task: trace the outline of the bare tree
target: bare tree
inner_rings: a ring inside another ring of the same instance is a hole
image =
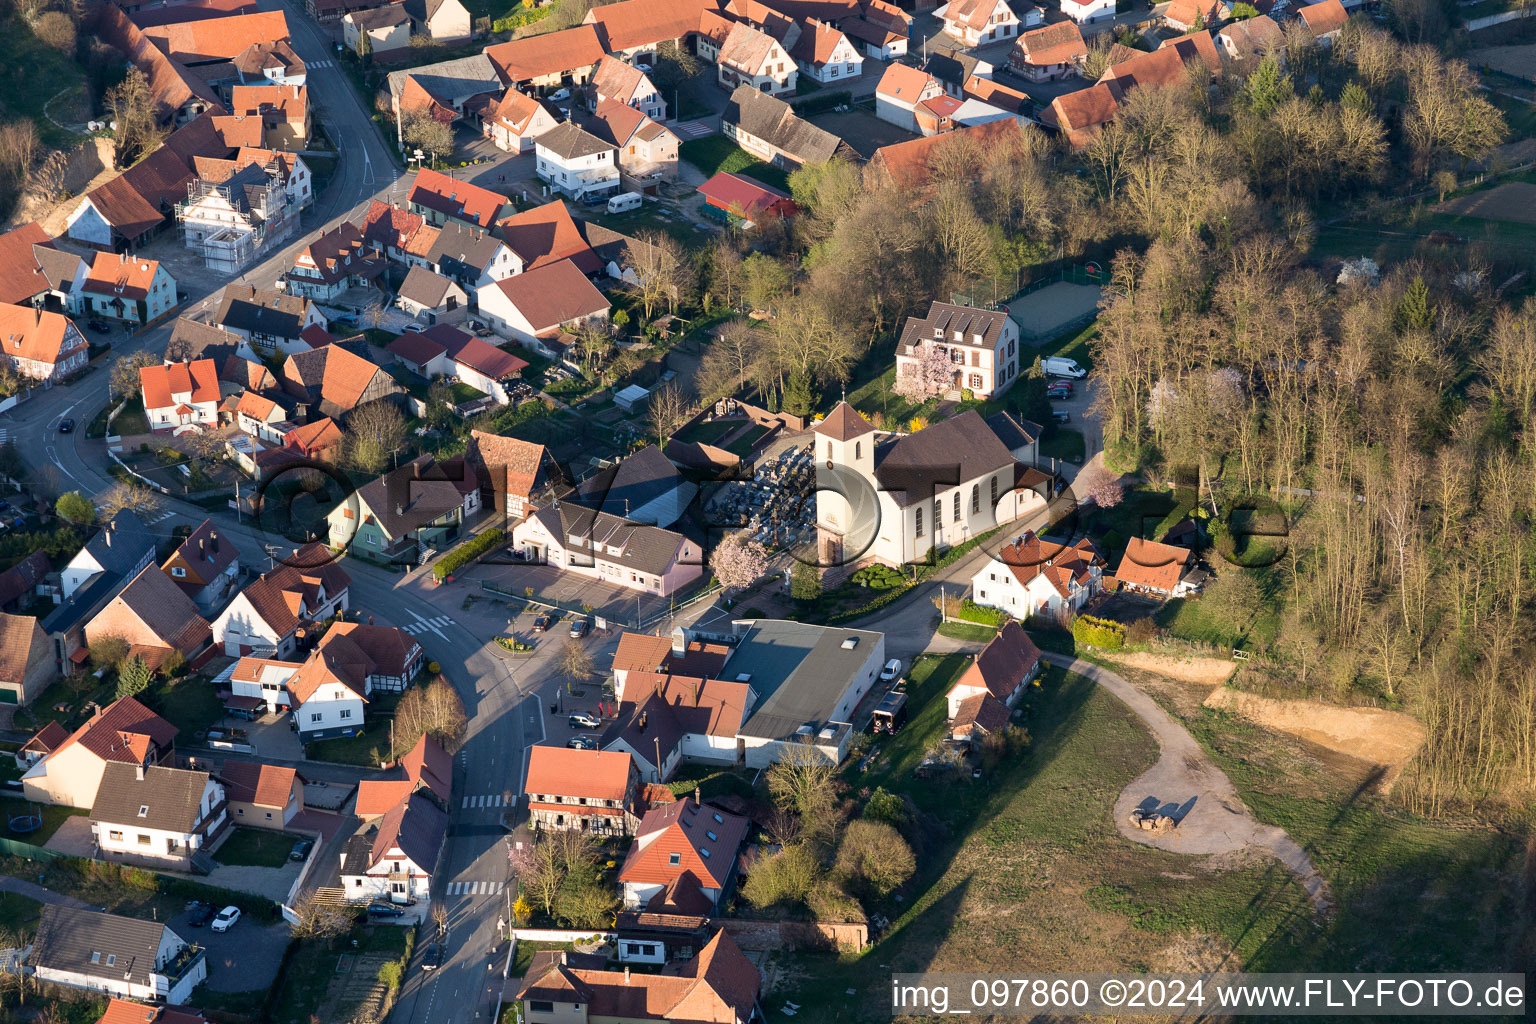
[[[752,378],[754,366],[759,357],[763,343],[762,334],[746,319],[734,319],[723,324],[701,357],[696,383],[701,395],[707,399],[732,396],[743,390]]]
[[[569,640],[562,650],[559,662],[560,670],[567,680],[567,689],[591,679],[596,673],[595,661],[586,647],[576,640]]]
[[[667,382],[651,392],[648,404],[648,419],[657,437],[658,445],[664,446],[674,431],[688,419],[691,407],[681,387],[675,382]]]
[[[782,743],[780,759],[768,770],[767,777],[769,792],[776,805],[799,815],[801,832],[808,837],[826,838],[835,826],[835,762],[811,743]]]
[[[408,689],[400,700],[395,713],[393,732],[393,754],[398,757],[411,749],[423,735],[430,735],[451,753],[458,748],[467,729],[468,720],[462,700],[450,682],[440,675],[426,685]]]
[[[120,482],[113,485],[101,498],[98,503],[100,518],[104,521],[110,521],[119,511],[130,510],[142,519],[153,515],[162,506],[159,496],[147,487],[136,482],[128,483]]]
[[[649,322],[656,307],[664,298],[674,310],[685,278],[686,258],[677,242],[668,235],[651,231],[638,240],[640,244],[626,244],[623,265],[634,274],[645,318]]]
[[[290,933],[295,938],[328,942],[347,933],[351,929],[353,914],[347,905],[332,901],[320,901],[313,890],[303,894],[293,908],[296,920],[290,923]]]
[[[378,473],[388,466],[392,458],[402,447],[406,433],[406,425],[398,409],[390,402],[381,400],[368,403],[352,411],[347,420],[347,428],[344,440],[344,451],[348,462],[363,472]]]
[[[140,372],[142,368],[159,365],[160,360],[150,352],[140,351],[116,359],[112,366],[109,377],[109,387],[112,398],[116,399],[139,394],[141,389]]]
[[[452,155],[455,143],[452,127],[436,118],[427,110],[402,111],[400,118],[400,133],[402,141],[430,156],[435,167],[438,160]]]
[[[149,80],[141,70],[131,66],[123,80],[107,91],[104,102],[116,127],[114,131],[116,158],[119,167],[127,167],[155,148],[162,136],[158,123],[157,102],[151,90]]]

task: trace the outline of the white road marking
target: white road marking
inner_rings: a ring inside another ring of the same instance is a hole
[[[407,625],[405,628],[414,634],[419,635],[418,629],[422,629],[429,630],[446,641],[446,637],[434,622],[436,620],[428,620],[419,615],[413,610],[408,609],[409,614],[418,620],[419,626],[415,628],[411,625]]]

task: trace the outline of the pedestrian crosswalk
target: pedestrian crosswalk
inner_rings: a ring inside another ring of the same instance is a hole
[[[145,525],[153,525],[173,517],[175,513],[169,510],[160,510],[141,517]]]
[[[316,61],[306,62],[306,69],[317,69],[335,67],[334,61],[328,60],[320,60]]]
[[[418,622],[404,624],[403,629],[419,637],[422,633],[431,632],[436,633],[441,636],[441,628],[456,623],[452,617],[444,615],[426,619],[417,616]]]
[[[505,882],[480,880],[482,881],[462,881],[449,883],[445,895],[452,896],[490,895],[499,893],[505,888]]]
[[[512,802],[502,794],[489,794],[491,795],[468,796],[463,799],[462,808],[467,809],[490,808],[498,808],[504,806],[510,806]]]
[[[709,125],[701,121],[677,122],[673,127],[676,134],[692,138],[696,138],[712,134],[713,130]]]

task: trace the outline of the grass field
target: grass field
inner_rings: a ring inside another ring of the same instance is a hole
[[[286,866],[293,847],[302,837],[297,835],[269,829],[236,826],[229,838],[218,847],[215,859],[222,864],[229,866],[245,866],[279,868]]]
[[[389,754],[389,724],[376,714],[366,719],[365,732],[355,737],[339,737],[309,742],[307,755],[310,759],[357,765],[376,768]]]
[[[1081,431],[1070,427],[1057,427],[1041,439],[1038,446],[1040,456],[1070,461],[1081,462],[1085,456],[1086,448],[1085,438]]]
[[[743,174],[787,193],[789,189],[787,172],[760,161],[723,136],[715,135],[683,142],[679,148],[679,157],[695,166],[707,177],[723,172]]]
[[[184,742],[191,742],[197,732],[206,730],[224,717],[223,703],[217,696],[212,682],[199,676],[189,675],[174,681],[157,679],[151,684],[148,703],[160,715],[180,730]]]
[[[1033,736],[1033,745],[989,778],[934,785],[914,779],[905,761],[858,781],[905,793],[932,819],[905,904],[893,904],[892,925],[879,942],[861,955],[796,955],[775,961],[779,983],[766,1002],[774,1008],[789,1000],[802,1006],[797,1018],[818,1022],[889,1020],[889,975],[906,971],[1057,971],[1115,967],[1187,969],[1184,950],[1204,940],[1245,960],[1310,914],[1305,896],[1288,875],[1265,864],[1212,873],[1190,871],[1191,859],[1132,844],[1120,837],[1110,817],[1114,798],[1155,757],[1155,744],[1130,711],[1086,680],[1053,669],[1029,695],[1024,723]],[[893,755],[919,732],[930,708],[925,705],[889,745]]]
[[[8,932],[24,938],[34,934],[42,906],[41,902],[19,894],[7,892],[0,892],[0,927]]]
[[[997,634],[997,628],[973,623],[951,621],[943,623],[937,627],[937,632],[941,635],[965,641],[985,643],[993,639]]]
[[[89,810],[49,804],[35,805],[17,796],[0,796],[0,835],[42,847],[45,843],[69,817],[89,815]],[[29,833],[12,833],[7,826],[11,817],[33,812],[40,811],[43,825],[37,830]]]
[[[86,80],[84,71],[73,59],[45,44],[34,35],[25,18],[13,15],[3,21],[8,55],[0,79],[5,84],[0,90],[0,121],[22,118],[33,120],[44,147],[61,148],[72,145],[80,136],[53,123],[44,113],[48,103],[56,95],[84,88]]]

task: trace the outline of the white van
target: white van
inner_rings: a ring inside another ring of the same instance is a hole
[[[639,208],[642,204],[643,196],[637,192],[627,192],[611,197],[607,202],[607,212],[611,214],[625,212]]]
[[[1087,371],[1083,369],[1073,360],[1062,357],[1049,357],[1042,360],[1043,369],[1049,375],[1076,378],[1086,377]]]

